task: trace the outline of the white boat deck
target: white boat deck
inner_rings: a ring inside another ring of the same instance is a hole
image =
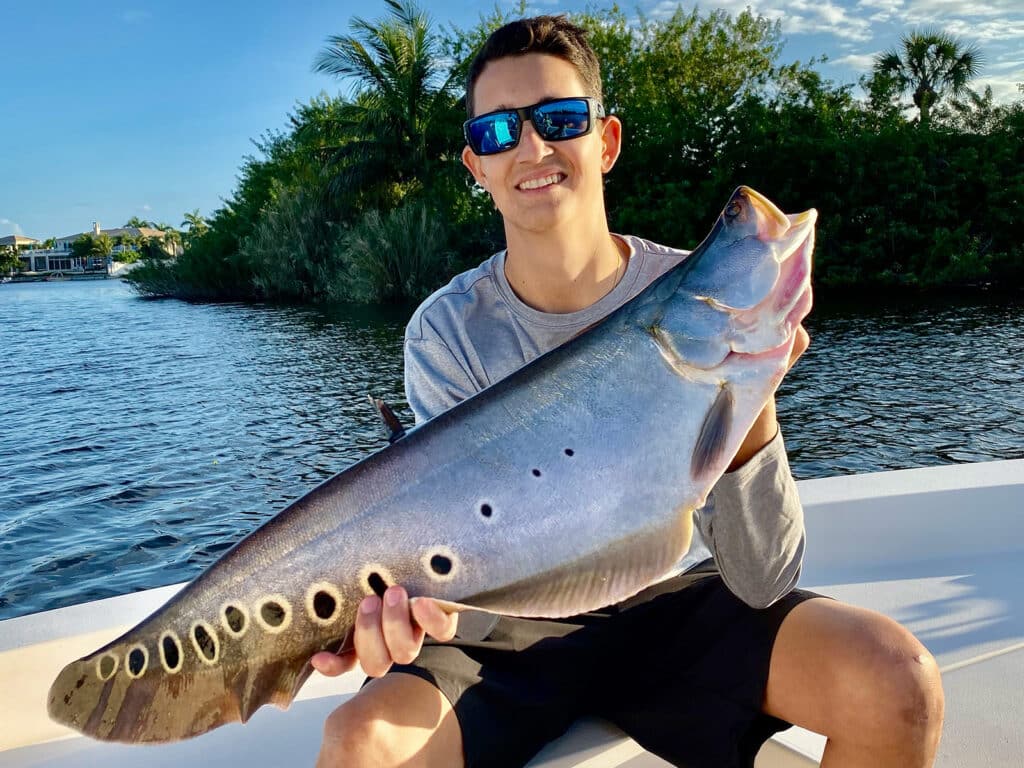
[[[810,542],[801,585],[886,613],[910,628],[936,656],[943,671],[947,715],[938,763],[941,768],[1021,766],[1024,754],[1024,544],[1024,459],[800,482]],[[125,765],[167,768],[218,763],[251,766],[312,765],[326,713],[358,688],[362,678],[354,673],[335,680],[312,678],[288,713],[265,707],[245,726],[227,726],[195,740],[159,747],[131,747],[98,743],[78,737],[47,720],[44,701],[49,684],[62,664],[96,648],[156,608],[178,587],[174,586],[0,622],[0,767],[95,766]],[[533,760],[531,768],[650,768],[667,765],[606,725],[582,721]],[[767,744],[758,757],[757,768],[785,768],[816,765],[824,745],[823,737],[793,728]]]

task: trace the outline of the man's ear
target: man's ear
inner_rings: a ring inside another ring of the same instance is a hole
[[[602,173],[607,174],[612,169],[618,158],[621,151],[622,141],[622,122],[616,115],[609,115],[601,121],[602,157]]]
[[[472,175],[478,185],[487,190],[486,177],[482,168],[481,158],[473,152],[467,144],[462,150],[461,159],[463,164]]]

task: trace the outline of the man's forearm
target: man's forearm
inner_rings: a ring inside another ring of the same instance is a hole
[[[769,400],[750,429],[734,458],[728,467],[727,471],[733,471],[746,463],[751,458],[766,446],[774,437],[779,430],[776,415],[776,403],[773,395]]]

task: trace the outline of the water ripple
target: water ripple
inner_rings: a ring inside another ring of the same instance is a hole
[[[302,493],[385,443],[365,394],[386,398],[409,423],[401,380],[401,331],[408,312],[334,311],[139,300],[117,281],[0,286],[0,347],[3,351],[4,395],[0,403],[0,619],[193,578],[242,536]],[[1024,456],[1024,306],[992,302],[922,303],[866,309],[821,301],[807,323],[813,344],[779,391],[779,410],[795,475],[805,477]]]

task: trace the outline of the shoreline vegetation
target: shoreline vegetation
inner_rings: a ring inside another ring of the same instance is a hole
[[[1024,98],[1007,105],[968,87],[981,67],[981,52],[937,31],[908,31],[899,47],[877,57],[873,71],[860,78],[866,99],[854,98],[852,84],[836,85],[812,69],[820,61],[781,63],[781,25],[753,13],[678,11],[669,19],[632,22],[617,7],[570,16],[587,29],[601,62],[606,107],[624,121],[625,151],[605,184],[611,229],[690,249],[701,240],[735,185],[752,185],[789,211],[819,209],[815,283],[829,292],[852,288],[944,290],[1017,288],[1024,278]],[[441,28],[410,0],[388,0],[389,16],[375,21],[352,19],[347,35],[332,36],[315,60],[314,69],[354,84],[346,95],[321,95],[296,107],[286,130],[264,133],[241,165],[236,189],[207,220],[196,215],[183,252],[175,259],[147,258],[126,279],[142,295],[208,301],[408,303],[420,300],[460,271],[478,263],[504,245],[500,217],[460,164],[465,71],[475,51],[492,29],[520,14],[496,11],[471,29]]]

